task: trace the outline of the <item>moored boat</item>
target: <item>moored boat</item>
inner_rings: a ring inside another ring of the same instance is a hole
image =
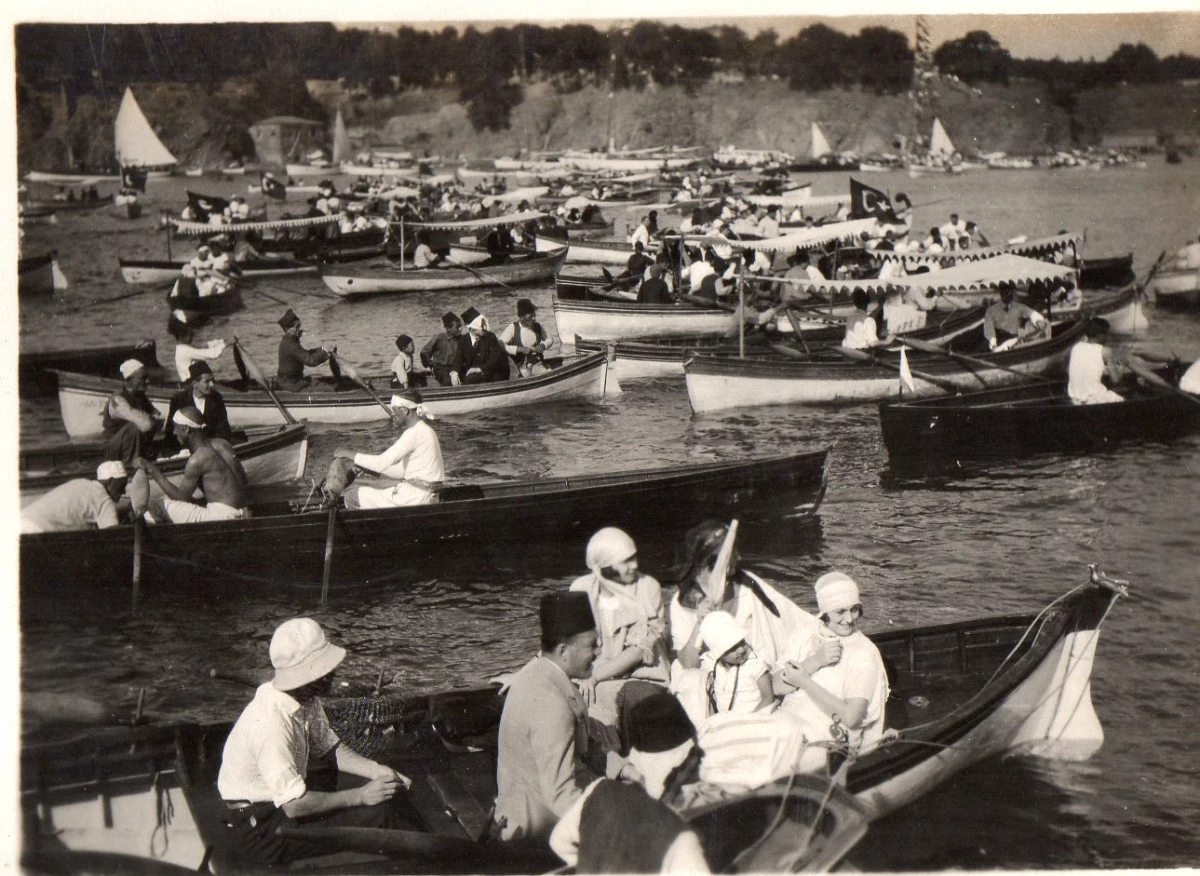
[[[169,285],[179,278],[186,261],[135,259],[118,258],[123,282],[132,285]],[[292,259],[256,259],[237,265],[240,275],[249,278],[265,279],[276,277],[317,274],[317,265]]]
[[[561,366],[530,376],[489,383],[423,388],[423,404],[436,415],[464,414],[570,398],[599,398],[621,392],[616,378],[608,374],[606,356],[594,355],[565,360]],[[296,418],[318,423],[350,424],[388,420],[388,414],[371,395],[356,385],[347,383],[325,391],[292,392],[276,391],[277,396]],[[116,379],[56,371],[61,412],[67,433],[73,438],[99,433],[105,401],[119,390],[121,383]],[[233,428],[278,424],[282,417],[268,393],[260,388],[247,389],[245,384],[218,383]],[[176,388],[153,384],[146,389],[151,402],[165,416]],[[391,393],[388,376],[367,378],[377,393]]]
[[[1158,271],[1147,286],[1154,296],[1157,305],[1167,307],[1189,307],[1200,303],[1200,269],[1171,269]]]
[[[1122,287],[1134,281],[1135,277],[1133,269],[1133,253],[1127,253],[1122,255],[1091,258],[1085,258],[1080,269],[1079,278],[1080,288],[1089,289],[1112,287]]]
[[[321,276],[326,286],[342,297],[352,298],[385,293],[417,292],[478,287],[506,286],[539,282],[551,278],[567,256],[566,248],[562,247],[554,251],[512,257],[500,264],[480,264],[476,267],[461,267],[405,269],[389,266],[350,268],[340,265],[325,265],[321,267]]]
[[[19,392],[24,397],[49,396],[56,394],[57,386],[56,370],[103,376],[117,375],[120,364],[129,359],[137,359],[147,366],[151,374],[160,379],[169,379],[157,360],[156,341],[144,339],[136,343],[74,350],[54,350],[19,353]]]
[[[667,468],[480,484],[447,484],[435,504],[376,510],[337,510],[335,528],[329,529],[329,514],[302,489],[261,490],[266,496],[250,501],[251,517],[239,520],[145,527],[141,551],[141,583],[149,596],[155,586],[262,586],[305,589],[319,587],[325,575],[328,550],[330,584],[369,586],[393,579],[400,552],[450,541],[522,542],[561,539],[565,550],[580,551],[598,526],[617,525],[638,536],[640,553],[656,562],[671,563],[673,551],[689,527],[710,516],[739,517],[744,531],[812,517],[825,493],[829,451],[819,450],[757,460],[740,459],[679,465]],[[51,608],[65,597],[59,582],[68,578],[106,598],[127,598],[135,534],[131,526],[99,530],[21,536],[21,606],[35,612]]]
[[[234,436],[233,449],[245,470],[248,484],[272,484],[293,481],[303,477],[307,459],[307,432],[304,424],[252,428]],[[101,442],[89,442],[26,447],[21,448],[19,467],[19,484],[22,506],[71,478],[93,478],[97,465],[104,459],[104,448]],[[174,482],[178,480],[189,457],[185,452],[159,458],[156,461],[163,473]]]
[[[57,263],[55,250],[44,255],[18,259],[18,295],[25,296],[52,294],[58,290],[67,288],[69,284]]]
[[[571,240],[565,261],[569,263],[593,263],[625,266],[634,250],[630,244],[620,241],[583,239]],[[568,243],[560,238],[537,234],[535,238],[535,247],[538,252],[552,252],[561,248]]]
[[[846,357],[834,350],[808,361],[771,361],[731,358],[697,354],[685,362],[685,377],[692,410],[697,414],[757,405],[851,403],[880,400],[900,394],[900,344],[886,351],[877,350],[868,362]],[[1072,346],[1082,335],[1085,325],[1080,321],[1055,328],[1055,336],[1049,341],[1032,343],[1002,352],[976,354],[977,364],[963,364],[947,355],[928,353],[906,353],[913,379],[913,394],[921,396],[1010,385],[1026,377],[1040,376],[1063,366]]]
[[[1017,458],[1041,453],[1107,451],[1122,442],[1167,441],[1200,430],[1200,397],[1185,397],[1128,383],[1114,388],[1126,401],[1084,405],[1071,402],[1064,382],[1040,382],[1034,384],[931,398],[891,400],[880,403],[880,418],[883,438],[893,469],[954,467],[965,461]]]
[[[663,338],[689,336],[733,336],[738,328],[738,312],[717,308],[704,308],[685,303],[659,305],[627,302],[574,299],[555,294],[552,304],[559,337],[565,339],[578,337],[609,341],[651,337]]]

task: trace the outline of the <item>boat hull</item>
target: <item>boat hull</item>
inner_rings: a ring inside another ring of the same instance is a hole
[[[697,355],[685,364],[685,377],[690,403],[695,413],[706,413],[743,407],[784,404],[839,404],[881,400],[901,394],[898,370],[854,361],[772,362]],[[1082,334],[1083,324],[1077,323],[1052,341],[990,355],[986,365],[963,366],[945,356],[909,355],[914,387],[911,394],[922,397],[941,394],[952,388],[957,391],[1012,385],[1023,380],[1022,376],[1035,377],[1063,367],[1073,343]],[[898,369],[898,354],[886,354],[888,363]],[[922,373],[934,377],[936,381],[923,378]]]
[[[1169,441],[1200,429],[1200,402],[1126,389],[1129,398],[1122,402],[1088,405],[1072,405],[1061,385],[1038,386],[969,393],[955,398],[944,397],[920,401],[885,402],[879,407],[883,438],[893,469],[951,467],[968,460],[1020,458],[1040,453],[1106,451],[1126,441]]]
[[[478,287],[483,288],[540,282],[552,278],[567,255],[567,251],[561,248],[554,252],[513,260],[500,265],[482,266],[469,270],[460,268],[400,270],[396,268],[352,269],[331,266],[321,267],[322,279],[326,286],[342,297],[351,298],[387,293],[398,293],[432,291]]]
[[[337,511],[332,529],[324,509],[294,514],[288,501],[254,504],[252,517],[242,520],[145,527],[141,549],[141,584],[145,593],[158,586],[263,586],[305,589],[321,586],[328,552],[331,585],[368,586],[394,579],[398,562],[411,551],[431,548],[448,541],[493,543],[562,540],[564,556],[575,556],[599,526],[617,525],[637,535],[641,555],[666,564],[688,528],[706,517],[740,518],[744,531],[812,517],[825,493],[828,456],[827,450],[761,460],[716,462],[654,470],[447,487],[436,504],[392,509]],[[111,529],[21,536],[21,608],[35,614],[78,599],[77,589],[65,594],[59,583],[67,579],[107,600],[127,600],[135,535],[129,526]],[[290,491],[285,498],[303,503],[306,490]]]
[[[584,263],[617,265],[625,267],[634,251],[629,244],[617,241],[571,240],[565,262],[570,263]],[[535,247],[538,252],[551,252],[566,245],[560,238],[546,237],[538,235],[535,240]]]
[[[444,387],[439,386],[422,389],[423,405],[436,415],[473,414],[486,411],[571,398],[599,398],[621,392],[617,379],[609,373],[606,355],[598,354],[581,357],[536,375],[492,383]],[[357,387],[339,391],[294,393],[277,390],[279,401],[297,418],[320,423],[346,424],[367,423],[389,419],[389,415],[372,396]],[[60,406],[66,433],[74,439],[99,433],[102,413],[106,400],[119,390],[119,380],[56,372],[58,376]],[[262,390],[244,391],[218,383],[233,428],[278,425],[283,418],[271,398]],[[169,409],[170,397],[176,390],[163,386],[150,386],[146,393],[164,418]],[[390,393],[388,378],[372,378],[377,395]]]
[[[737,314],[716,308],[706,309],[684,304],[654,305],[631,303],[577,301],[563,300],[556,295],[552,303],[559,337],[565,339],[580,337],[599,340],[622,340],[638,338],[661,338],[695,336],[731,336],[737,333]]]
[[[1163,306],[1191,307],[1200,302],[1200,269],[1189,269],[1187,270],[1162,270],[1157,273],[1150,284],[1150,289],[1153,293],[1157,304]]]
[[[152,373],[163,371],[157,359],[156,342],[152,340],[144,340],[139,343],[77,350],[54,350],[19,354],[19,392],[22,397],[54,396],[57,390],[57,380],[54,371],[59,370],[99,376],[118,374],[120,363],[130,359],[142,361]]]
[[[155,260],[141,260],[118,258],[123,282],[132,285],[155,285],[166,286],[171,284],[180,277],[185,261]],[[250,263],[239,267],[243,276],[249,278],[264,279],[275,277],[317,274],[318,269],[315,265],[281,259]]]

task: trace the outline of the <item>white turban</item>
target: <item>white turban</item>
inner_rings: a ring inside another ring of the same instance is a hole
[[[97,470],[97,480],[106,480],[123,478],[127,478],[127,472],[122,462],[118,460],[110,460],[100,464]]]
[[[134,359],[130,359],[123,362],[119,367],[120,372],[126,380],[145,368],[144,362]]]
[[[172,417],[172,421],[175,425],[197,429],[204,429],[203,423],[194,420],[185,413],[186,409],[178,409]]]
[[[814,586],[819,614],[826,614],[837,610],[850,608],[861,603],[858,587],[853,579],[843,573],[837,572],[831,572],[819,577]]]
[[[589,541],[586,549],[585,560],[587,567],[596,571],[625,561],[636,555],[637,549],[633,539],[621,529],[614,527],[605,527],[596,532]]]
[[[415,411],[417,415],[429,420],[437,419],[423,404],[415,402],[407,397],[398,394],[392,396],[390,403],[392,407],[401,407]]]
[[[712,611],[703,618],[700,625],[700,637],[704,647],[716,657],[720,657],[746,639],[746,633],[733,616],[726,611]]]
[[[484,331],[488,331],[489,329],[488,323],[486,317],[481,314],[468,324],[468,328],[478,329]]]

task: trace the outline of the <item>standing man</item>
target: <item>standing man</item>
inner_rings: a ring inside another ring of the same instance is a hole
[[[154,463],[140,458],[137,464],[157,484],[164,494],[161,500],[152,500],[152,514],[157,521],[168,520],[173,523],[191,523],[245,518],[247,514],[245,495],[246,474],[229,443],[221,438],[208,439],[205,435],[202,415],[193,407],[185,407],[174,414],[173,422],[179,433],[179,439],[191,453],[178,485],[168,480]],[[202,489],[207,503],[203,506],[191,501],[198,486]]]
[[[319,698],[330,693],[335,670],[345,658],[346,650],[329,642],[316,620],[296,617],[279,625],[272,638],[268,652],[275,671],[273,681],[262,684],[233,727],[224,747],[217,788],[228,810],[226,818],[232,849],[238,865],[259,867],[282,864],[328,851],[305,841],[278,836],[279,827],[390,827],[395,819],[387,803],[401,787],[411,787],[411,780],[394,770],[364,757],[342,744],[330,725]],[[366,785],[339,791],[319,791],[308,784],[308,761],[332,753],[339,771],[367,779]]]
[[[444,332],[430,339],[422,349],[420,355],[421,363],[431,370],[436,381],[440,386],[461,385],[461,375],[456,369],[462,323],[461,319],[452,312],[446,312],[442,318]]]
[[[457,369],[462,375],[462,382],[469,385],[507,380],[509,376],[508,355],[496,335],[490,331],[487,318],[472,306],[462,313],[462,322],[468,329],[467,334],[459,338],[459,365]]]
[[[20,514],[20,532],[31,533],[83,530],[94,527],[103,529],[118,525],[121,521],[116,503],[124,492],[128,481],[126,469],[120,461],[112,460],[103,463],[98,467],[95,480],[83,478],[74,479],[60,485],[23,508]]]
[[[586,592],[554,592],[543,595],[539,608],[542,653],[514,676],[500,720],[495,817],[504,840],[548,836],[556,823],[580,797],[585,787],[602,774],[599,748],[589,745],[586,702],[574,681],[588,678],[599,648],[596,624]]]
[[[629,238],[629,242],[632,248],[637,249],[637,244],[641,242],[643,249],[649,249],[651,240],[651,220],[649,216],[642,216],[638,226],[633,232]]]
[[[187,386],[172,397],[166,423],[163,432],[163,442],[169,446],[177,444],[174,433],[174,415],[183,408],[195,408],[201,415],[204,434],[210,438],[217,438],[232,441],[232,430],[223,398],[214,388],[214,378],[210,367],[203,361],[194,361],[189,367],[189,378]]]
[[[357,453],[346,448],[336,448],[333,456],[348,459],[355,465],[386,477],[397,479],[401,482],[391,488],[381,489],[359,486],[353,487],[344,494],[347,508],[384,508],[436,503],[445,478],[444,464],[438,436],[425,420],[433,418],[421,403],[421,395],[415,390],[409,390],[392,396],[391,406],[401,424],[401,435],[393,445],[380,454]]]
[[[517,301],[517,320],[506,327],[498,337],[508,355],[514,360],[520,374],[531,374],[533,367],[543,361],[545,351],[556,343],[536,319],[536,307],[530,299],[522,298]]]
[[[148,374],[144,363],[134,358],[121,363],[120,372],[123,378],[123,388],[108,400],[103,411],[102,428],[105,458],[119,460],[128,468],[134,466],[136,460],[148,453],[151,441],[163,423],[161,415],[149,399],[145,390],[148,382]]]
[[[336,346],[327,350],[320,347],[306,349],[301,346],[300,339],[303,331],[300,319],[290,307],[278,322],[284,333],[279,345],[276,383],[279,388],[291,392],[299,392],[313,388],[309,379],[304,375],[304,368],[319,365],[331,359],[331,354],[336,353]]]

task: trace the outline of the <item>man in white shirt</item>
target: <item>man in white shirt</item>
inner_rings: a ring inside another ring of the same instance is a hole
[[[631,247],[636,249],[637,244],[640,242],[646,250],[650,250],[651,240],[651,235],[650,231],[651,221],[649,216],[643,216],[638,227],[633,232],[628,241]]]
[[[396,819],[387,803],[401,787],[409,788],[411,780],[391,768],[367,759],[341,743],[328,722],[320,698],[331,690],[334,672],[347,654],[344,649],[329,642],[320,626],[310,618],[294,618],[279,625],[272,638],[269,651],[275,679],[258,687],[254,698],[239,717],[225,744],[217,787],[228,810],[226,817],[231,855],[240,867],[258,869],[328,852],[308,841],[279,836],[279,827],[311,826],[392,827]],[[308,766],[310,758],[333,754],[338,771],[369,780],[363,785],[342,790],[319,790],[309,783]]]
[[[429,504],[437,502],[445,477],[444,464],[438,436],[426,420],[433,418],[421,403],[421,396],[417,390],[411,389],[392,396],[391,406],[402,428],[400,438],[381,454],[357,453],[344,447],[335,449],[334,456],[351,460],[356,466],[399,481],[394,487],[374,488],[358,485],[344,493],[346,508],[385,508]]]
[[[128,481],[126,469],[121,461],[111,460],[100,464],[94,481],[84,478],[74,479],[60,485],[23,508],[20,514],[20,532],[33,533],[84,530],[94,527],[103,529],[118,525],[120,521],[116,504],[126,487]]]
[[[1177,254],[1176,263],[1177,269],[1182,270],[1200,269],[1200,237],[1198,239],[1180,248]]]
[[[766,215],[759,220],[757,227],[759,236],[765,239],[776,237],[780,235],[780,229],[777,214],[779,209],[773,204],[767,207]]]
[[[943,244],[951,249],[955,249],[960,238],[967,233],[967,223],[959,219],[958,213],[951,213],[948,222],[944,224],[939,228]]]

